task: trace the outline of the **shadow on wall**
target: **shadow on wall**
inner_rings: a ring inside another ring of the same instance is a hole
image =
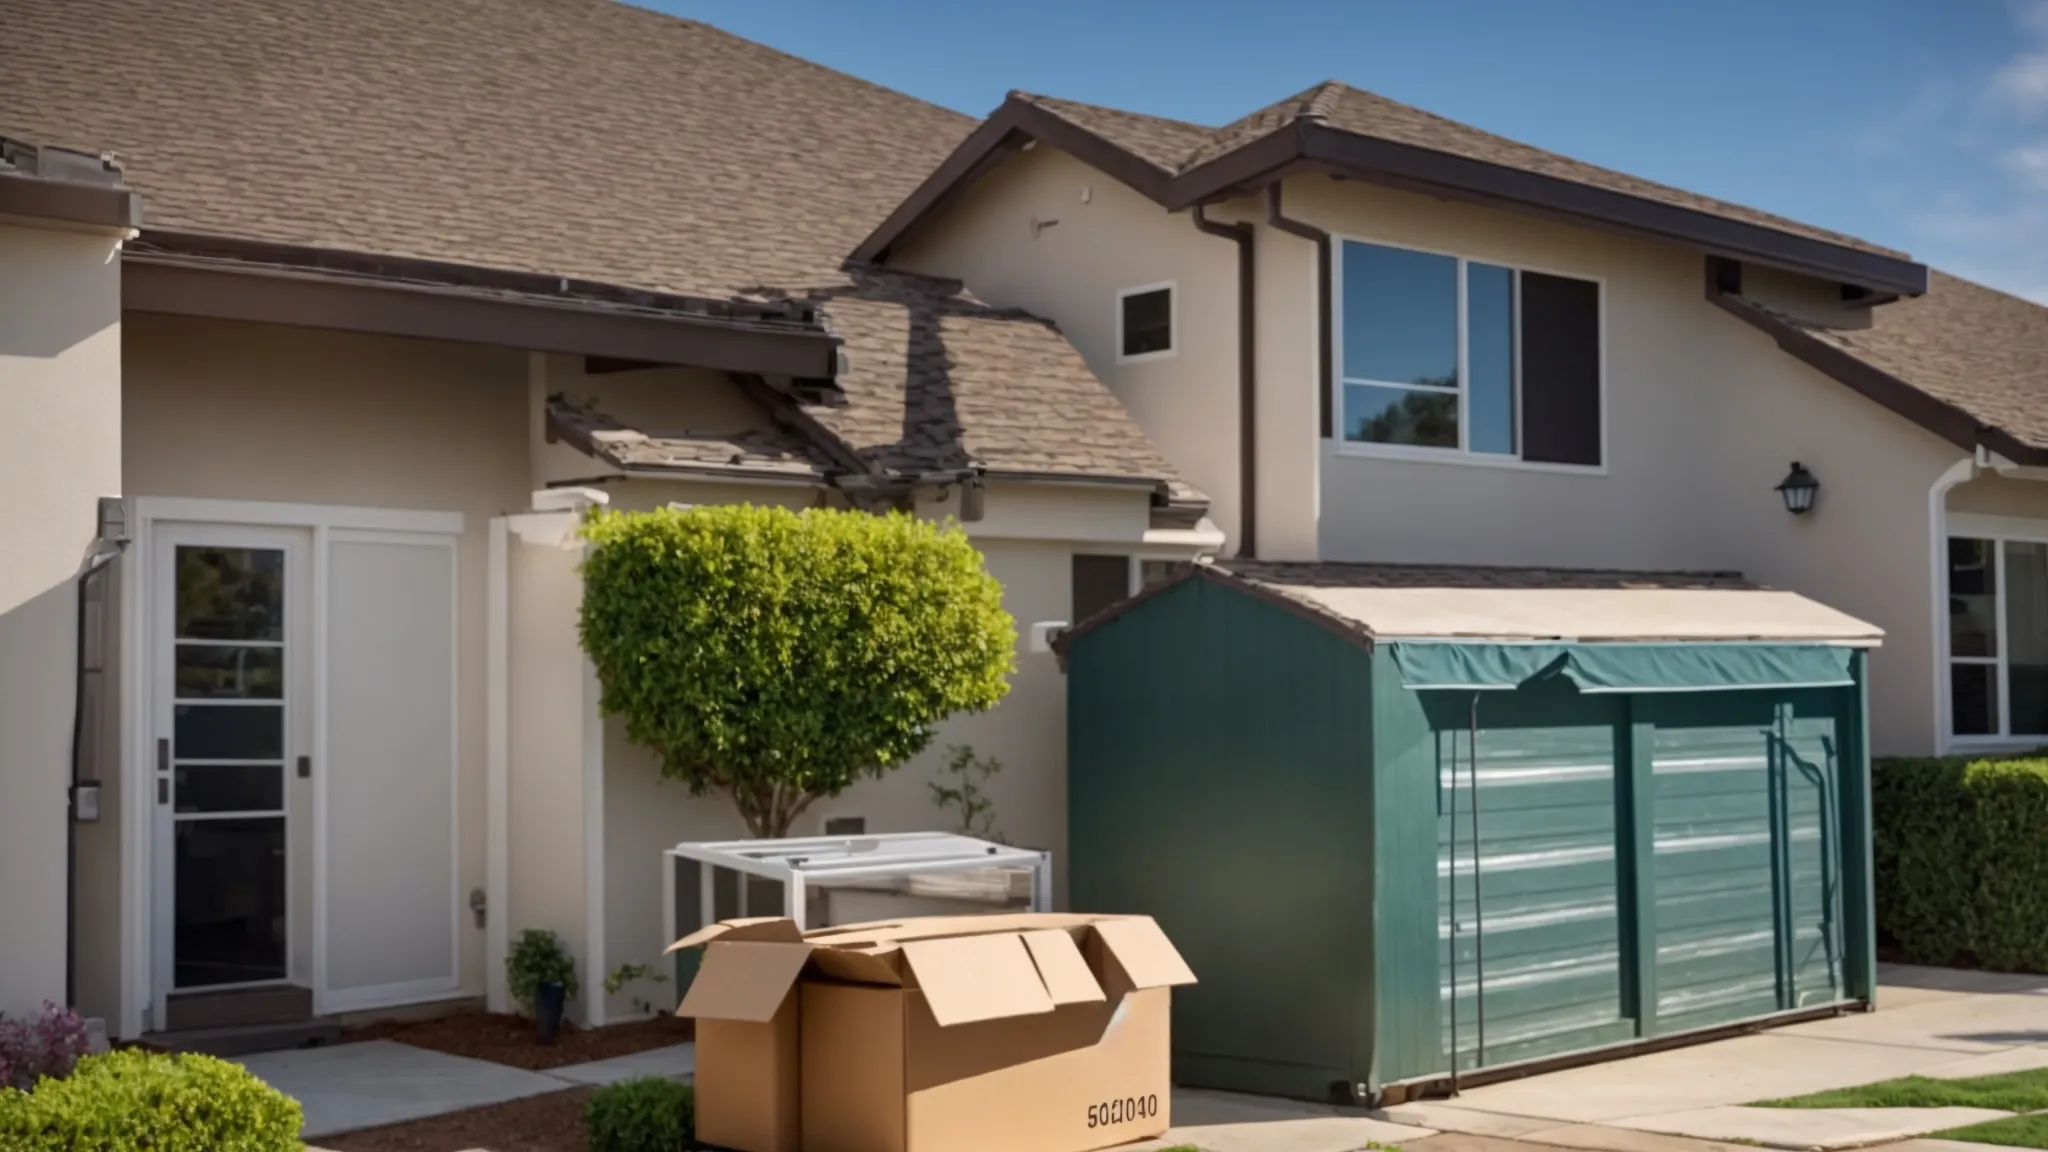
[[[6,882],[0,889],[0,985],[0,1012],[29,1010],[44,1000],[65,1000],[67,828],[73,700],[76,605],[72,583],[68,579],[0,612],[0,849],[4,849]]]
[[[29,233],[34,239],[21,240],[22,232],[9,230],[16,242],[8,244],[0,260],[19,261],[31,274],[0,277],[0,343],[5,356],[52,360],[119,322],[119,307],[111,300],[104,307],[88,302],[109,289],[105,264],[119,260],[119,250],[111,239],[97,263],[85,264],[76,248],[85,237],[62,233]],[[47,259],[38,258],[45,245],[51,248]],[[56,250],[60,244],[70,251]]]

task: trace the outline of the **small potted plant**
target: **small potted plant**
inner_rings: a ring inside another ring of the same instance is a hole
[[[553,1044],[559,1033],[566,1001],[579,993],[574,960],[559,937],[550,930],[528,929],[522,932],[507,958],[508,987],[516,1002],[526,1008],[536,1020],[539,1040],[544,1044]]]

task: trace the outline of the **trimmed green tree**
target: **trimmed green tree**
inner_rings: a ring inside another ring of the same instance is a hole
[[[594,546],[583,566],[582,642],[601,679],[601,711],[623,718],[629,738],[657,754],[664,774],[700,793],[728,794],[755,837],[782,837],[812,802],[899,767],[930,744],[935,723],[955,713],[987,710],[1001,699],[1014,666],[1015,624],[1001,606],[1001,588],[963,532],[901,514],[732,505],[595,515],[583,529]]]

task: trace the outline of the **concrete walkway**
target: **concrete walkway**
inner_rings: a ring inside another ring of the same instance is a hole
[[[1744,1107],[1762,1099],[1791,1096],[1911,1075],[1957,1078],[2048,1067],[2048,978],[1881,965],[1878,1011],[1847,1015],[1712,1043],[1477,1088],[1452,1101],[1427,1101],[1395,1106],[1375,1114],[1390,1121],[1443,1131],[1610,1152],[1662,1152],[1717,1141],[1791,1149],[1844,1148],[1884,1143],[2004,1116],[1983,1109],[1772,1109]]]
[[[1761,1146],[1788,1149],[1837,1149],[1904,1141],[1886,1152],[1986,1152],[1981,1146],[1909,1138],[2005,1115],[1980,1109],[1769,1109],[1748,1107],[1758,1101],[1912,1075],[1955,1078],[2048,1067],[2048,979],[1882,965],[1879,1010],[1473,1089],[1454,1101],[1418,1101],[1375,1112],[1195,1090],[1174,1092],[1174,1129],[1163,1140],[1126,1146],[1134,1152],[1191,1144],[1208,1152],[1345,1152],[1397,1145],[1407,1152],[1551,1152],[1558,1147],[1603,1152],[1739,1152]],[[689,1046],[531,1074],[385,1042],[249,1058],[251,1068],[306,1104],[308,1136],[433,1115],[581,1084],[600,1084],[639,1075],[689,1076],[694,1056]]]
[[[588,1085],[601,1085],[652,1074],[686,1080],[694,1069],[694,1045],[688,1043],[611,1059],[534,1072],[423,1049],[391,1041],[371,1041],[247,1056],[239,1061],[256,1076],[300,1102],[305,1116],[302,1137],[306,1139],[435,1116]]]

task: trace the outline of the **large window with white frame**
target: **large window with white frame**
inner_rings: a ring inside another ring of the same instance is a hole
[[[1988,532],[1949,536],[1947,551],[1949,725],[1951,734],[1960,739],[2030,739],[2048,736],[2048,525],[2036,540]]]
[[[1433,252],[1346,239],[1337,254],[1338,440],[1350,452],[1599,468],[1603,463],[1603,377],[1601,284],[1594,280],[1562,276]]]

